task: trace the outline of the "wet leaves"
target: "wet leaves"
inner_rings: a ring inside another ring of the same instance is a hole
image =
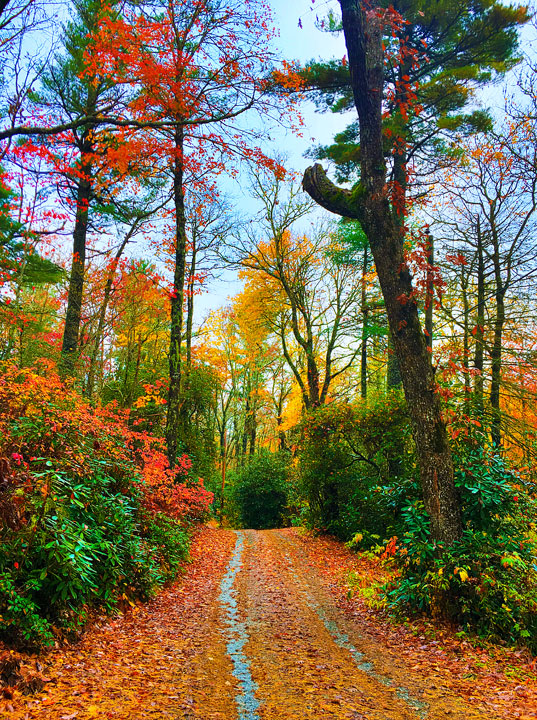
[[[368,605],[359,592],[349,598],[346,580],[352,571],[363,580],[360,588],[379,581],[386,570],[372,559],[356,556],[335,540],[300,536],[295,530],[245,532],[245,550],[235,584],[238,620],[244,623],[249,638],[244,647],[261,705],[257,711],[260,720],[414,720],[419,716],[411,705],[412,698],[429,704],[428,720],[495,718],[535,719],[537,715],[537,679],[528,655],[499,647],[481,645],[456,635],[456,630],[423,620],[399,625]],[[0,700],[0,716],[17,720],[138,720],[147,719],[235,720],[237,713],[235,698],[240,691],[225,644],[219,586],[229,564],[236,538],[233,533],[204,527],[193,542],[193,560],[185,577],[146,606],[137,605],[115,619],[102,618],[79,644],[55,650],[43,657],[17,657],[4,664],[4,692]],[[43,689],[27,697],[17,685],[21,671],[44,677]]]
[[[192,546],[192,562],[185,577],[146,606],[139,606],[114,619],[103,619],[79,644],[55,650],[40,659],[50,681],[43,692],[26,698],[17,690],[10,701],[0,700],[0,717],[22,720],[37,718],[45,720],[90,720],[94,718],[125,720],[177,718],[188,712],[189,717],[201,720],[233,718],[235,710],[232,694],[224,683],[232,681],[230,665],[219,629],[219,618],[217,601],[220,579],[226,567],[235,539],[233,533],[205,528],[196,536]]]
[[[382,611],[373,609],[359,594],[352,593],[347,582],[350,572],[361,578],[364,588],[386,580],[386,570],[374,560],[349,552],[342,543],[330,538],[302,536],[293,530],[283,531],[300,547],[305,562],[319,573],[339,608],[394,658],[399,657],[416,677],[427,678],[429,690],[436,692],[442,690],[469,701],[473,707],[479,707],[493,717],[526,720],[537,718],[537,676],[534,662],[527,652],[510,649],[460,636],[459,629],[443,625],[436,621],[419,619],[399,624],[388,618]]]

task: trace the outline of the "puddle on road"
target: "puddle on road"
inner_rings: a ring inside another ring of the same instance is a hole
[[[248,636],[245,623],[240,621],[237,606],[237,592],[234,586],[235,580],[240,570],[244,543],[244,534],[237,531],[237,539],[232,558],[221,583],[220,603],[223,609],[226,628],[223,632],[227,640],[227,651],[231,658],[233,665],[233,674],[239,682],[239,692],[235,697],[238,708],[238,720],[260,720],[258,713],[259,703],[255,696],[257,685],[253,680],[250,671],[250,663],[243,651],[244,647],[248,640]]]

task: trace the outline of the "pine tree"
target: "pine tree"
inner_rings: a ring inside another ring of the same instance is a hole
[[[408,163],[421,150],[440,140],[439,132],[450,125],[461,125],[455,114],[464,108],[470,84],[483,82],[491,74],[496,62],[506,68],[513,57],[516,46],[516,26],[527,19],[527,9],[508,8],[492,0],[479,0],[459,6],[452,3],[398,2],[388,7],[352,0],[340,0],[352,98],[358,114],[359,147],[358,151],[359,181],[353,190],[340,189],[332,183],[318,164],[308,169],[304,176],[304,187],[315,200],[327,209],[343,216],[359,220],[369,240],[386,306],[390,328],[412,424],[419,462],[421,487],[426,509],[430,517],[433,539],[448,546],[462,535],[462,523],[458,497],[453,478],[453,463],[430,357],[419,319],[415,291],[404,253],[405,219],[409,210],[409,188]]]
[[[436,163],[448,161],[459,148],[453,144],[454,134],[465,135],[486,130],[492,126],[488,111],[469,107],[477,89],[502,76],[518,62],[517,54],[518,44],[517,28],[529,19],[527,8],[508,6],[494,0],[478,0],[461,4],[448,0],[425,2],[421,0],[397,0],[391,4],[378,2],[378,8],[392,6],[394,19],[383,39],[386,52],[383,113],[384,151],[393,179],[404,183],[403,168],[410,159],[417,164],[417,174],[428,176]],[[348,60],[344,60],[313,61],[301,71],[308,93],[320,111],[346,112],[355,107]],[[335,163],[338,181],[357,179],[360,165],[360,135],[358,122],[354,121],[343,131],[336,135],[332,144],[313,148],[308,155],[317,159],[329,159]],[[332,16],[323,25],[332,32],[342,32],[342,23]]]
[[[60,190],[68,208],[74,207],[73,247],[66,316],[62,343],[61,374],[65,377],[73,374],[79,341],[88,231],[93,210],[99,203],[106,204],[111,194],[110,177],[107,150],[116,144],[113,134],[103,124],[101,119],[104,114],[112,115],[122,93],[108,75],[88,71],[88,59],[93,52],[94,36],[104,16],[113,12],[113,5],[103,0],[76,0],[74,4],[75,16],[64,28],[64,48],[43,78],[42,89],[35,97],[36,105],[67,125],[79,118],[89,118],[85,123],[52,138],[47,144],[50,160],[54,168]]]

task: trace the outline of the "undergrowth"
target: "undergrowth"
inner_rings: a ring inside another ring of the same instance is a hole
[[[108,408],[91,408],[74,390],[63,387],[56,375],[43,376],[32,370],[20,371],[10,365],[0,376],[0,567],[0,637],[10,644],[25,647],[51,646],[59,639],[76,637],[94,610],[105,611],[152,597],[158,587],[173,579],[188,557],[188,525],[206,513],[211,498],[197,478],[188,477],[189,459],[184,457],[172,474],[155,439],[127,428],[127,418]]]

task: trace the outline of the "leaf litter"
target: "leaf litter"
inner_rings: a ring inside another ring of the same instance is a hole
[[[462,634],[459,628],[443,624],[437,620],[422,618],[407,619],[399,622],[387,617],[386,613],[370,606],[363,595],[352,593],[357,583],[366,587],[385,582],[389,576],[384,565],[376,559],[349,551],[341,542],[329,537],[316,537],[291,529],[281,531],[296,547],[302,562],[311,572],[319,576],[341,612],[366,637],[393,656],[400,659],[409,672],[425,679],[430,691],[443,690],[469,702],[472,706],[480,708],[490,717],[529,720],[537,719],[537,662],[530,654],[523,650],[504,647]]]
[[[194,538],[191,550],[192,561],[184,577],[146,605],[137,606],[89,631],[79,644],[57,649],[39,658],[49,681],[42,692],[27,698],[16,690],[10,699],[0,700],[0,716],[16,720],[87,720],[96,718],[120,720],[150,718],[185,718],[200,720],[227,720],[235,715],[234,694],[228,690],[236,684],[220,627],[220,615],[218,602],[219,582],[229,560],[235,541],[234,533],[204,527]]]
[[[6,685],[0,703],[0,716],[17,720],[63,720],[171,718],[186,720],[235,720],[240,717],[258,720],[415,720],[516,718],[529,720],[537,717],[537,678],[529,657],[522,652],[474,641],[435,621],[421,619],[397,623],[367,603],[362,594],[352,594],[357,579],[365,586],[386,580],[387,568],[373,559],[352,553],[338,541],[301,534],[295,529],[239,533],[207,527],[200,530],[192,542],[192,561],[184,577],[145,606],[137,606],[92,628],[80,643],[37,656],[19,656],[6,667],[13,677],[38,678],[31,695],[23,694],[24,686]],[[248,679],[237,671],[237,659],[248,668]],[[245,687],[252,697],[244,705]]]

